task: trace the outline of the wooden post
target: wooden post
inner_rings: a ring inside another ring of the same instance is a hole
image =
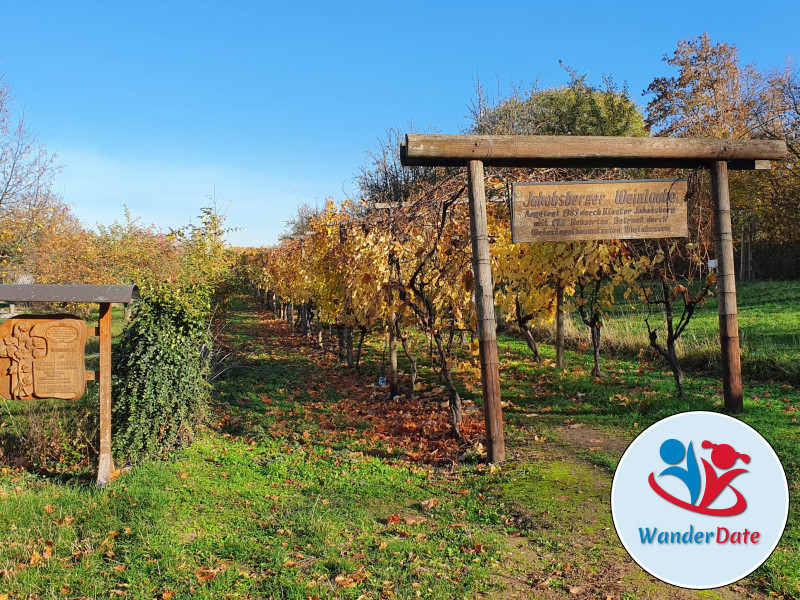
[[[100,452],[97,482],[98,487],[104,487],[110,480],[114,468],[111,450],[111,323],[111,303],[100,303],[99,320],[99,358],[100,362],[99,377],[100,438]]]
[[[556,288],[556,364],[558,368],[564,368],[564,348],[565,344],[564,313],[563,307],[564,297],[564,286],[560,281]]]
[[[391,399],[400,394],[400,390],[398,372],[398,362],[396,328],[396,313],[393,313],[389,320],[388,331],[388,352],[389,374],[388,382],[389,386],[389,397]]]
[[[488,462],[493,463],[502,462],[505,458],[505,453],[496,332],[496,323],[486,209],[483,162],[472,159],[468,164],[469,186],[469,206],[472,253],[472,265],[474,277],[481,374],[487,444]]]
[[[712,194],[714,202],[714,231],[715,251],[718,263],[716,285],[720,328],[721,356],[725,410],[731,413],[740,413],[743,408],[743,398],[738,327],[738,313],[736,295],[735,273],[727,166],[725,161],[713,161],[711,165]]]

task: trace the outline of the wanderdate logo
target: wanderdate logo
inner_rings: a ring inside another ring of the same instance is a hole
[[[616,471],[612,487],[611,506],[615,527],[622,543],[633,559],[649,573],[673,585],[695,589],[708,589],[733,583],[756,569],[772,552],[780,540],[788,513],[788,485],[778,457],[763,437],[747,425],[729,416],[700,411],[683,413],[658,422],[640,434],[624,453]]]
[[[648,478],[649,485],[657,494],[670,503],[690,511],[708,515],[721,516],[730,516],[742,513],[747,507],[746,499],[739,490],[731,485],[733,479],[749,471],[743,468],[731,469],[737,461],[741,460],[746,464],[750,462],[749,455],[737,452],[730,444],[715,444],[705,439],[700,446],[704,449],[712,449],[710,455],[711,463],[705,458],[701,458],[703,469],[702,474],[691,441],[686,449],[681,441],[671,438],[661,443],[660,454],[663,461],[670,465],[660,473],[659,478],[667,475],[677,477],[686,487],[689,494],[689,503],[666,492],[656,481],[655,473],[651,472]],[[729,489],[735,494],[736,502],[731,506],[715,508],[710,507],[725,489]],[[701,488],[705,490],[701,498],[700,494]],[[678,466],[684,462],[686,466]]]

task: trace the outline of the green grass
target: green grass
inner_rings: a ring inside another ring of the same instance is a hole
[[[775,378],[800,383],[800,281],[746,282],[737,284],[737,298],[743,373],[747,377],[764,380]],[[678,350],[684,364],[693,369],[714,371],[719,365],[719,327],[716,298],[709,295],[705,306],[697,310],[685,332],[678,342]],[[603,333],[605,349],[620,353],[635,354],[648,347],[647,329],[644,320],[646,307],[636,302],[625,301],[620,292],[616,304],[605,323]],[[568,322],[568,333],[573,339],[573,345],[579,341],[583,344],[590,343],[586,328],[574,314]],[[541,328],[540,335],[551,336],[550,328]],[[655,319],[650,322],[657,325],[660,321]]]
[[[588,520],[568,507],[584,499],[576,491],[564,493],[555,509],[548,508],[547,472],[561,461],[578,473],[587,463],[612,476],[625,445],[648,426],[665,417],[689,410],[723,411],[722,383],[718,360],[718,319],[714,297],[698,312],[689,327],[683,350],[688,363],[685,400],[676,399],[673,379],[664,364],[648,352],[639,352],[646,344],[646,330],[638,312],[620,304],[605,329],[602,361],[603,375],[599,380],[589,375],[592,365],[591,349],[566,351],[566,370],[554,369],[555,349],[543,343],[541,349],[545,364],[532,363],[527,345],[511,332],[498,337],[506,439],[511,459],[503,468],[502,485],[490,493],[498,500],[525,514],[533,504],[536,516],[547,512],[550,519],[545,525],[524,517],[529,526],[525,534],[537,545],[556,545],[554,552],[568,562],[574,559],[569,540],[574,537],[576,521],[585,533]],[[739,318],[743,341],[744,413],[736,416],[762,434],[770,442],[783,463],[793,498],[800,490],[800,388],[800,282],[759,282],[739,285]],[[800,506],[792,501],[785,533],[777,550],[748,580],[750,586],[788,597],[800,597]],[[613,448],[572,447],[562,439],[568,423],[583,424],[616,443]],[[470,364],[470,370],[455,370],[462,396],[481,404],[479,389],[475,387],[478,360],[457,344],[455,350],[462,364]],[[384,341],[376,339],[366,353],[365,371],[379,373]],[[590,542],[589,547],[601,547],[608,563],[622,549],[615,540],[601,539]],[[433,378],[425,359],[419,359],[422,379]],[[424,357],[427,342],[418,335],[417,346]],[[533,440],[537,435],[548,440],[539,447]],[[640,586],[634,595],[650,593]],[[401,353],[401,369],[408,366]],[[590,492],[589,486],[582,486],[582,493]],[[585,327],[576,332],[583,336]]]
[[[722,385],[717,377],[706,375],[690,375],[686,381],[686,399],[675,399],[672,379],[657,366],[640,360],[607,358],[603,360],[604,375],[599,379],[589,376],[592,360],[589,351],[582,353],[566,352],[567,369],[553,369],[554,351],[546,345],[542,349],[546,364],[537,365],[527,360],[528,350],[524,343],[506,336],[499,342],[502,381],[503,401],[512,403],[505,411],[507,438],[511,447],[525,446],[534,434],[557,441],[567,428],[565,423],[578,423],[602,432],[603,437],[628,442],[649,425],[667,416],[689,410],[723,411]],[[773,447],[783,463],[792,497],[800,490],[800,394],[797,388],[787,383],[745,381],[745,411],[737,417],[757,430]],[[800,597],[800,505],[791,502],[785,534],[777,550],[749,579],[754,585],[790,597]],[[570,452],[573,463],[589,462],[613,474],[621,453],[573,447]],[[526,472],[527,462],[511,465],[507,475],[514,477],[517,471]],[[568,519],[563,524],[562,533],[571,529],[575,519]],[[563,456],[555,455],[551,460],[564,460]]]
[[[543,344],[544,364],[534,364],[523,341],[505,335],[498,341],[509,461],[495,471],[470,463],[446,471],[407,463],[370,441],[368,424],[333,409],[343,393],[331,375],[356,377],[342,367],[321,372],[308,349],[258,335],[256,318],[239,302],[232,314],[231,335],[247,346],[241,367],[217,382],[211,421],[192,444],[168,461],[143,464],[100,491],[88,482],[90,466],[45,475],[10,468],[0,471],[0,593],[13,598],[375,598],[442,598],[570,596],[573,587],[598,597],[672,597],[672,587],[653,581],[629,560],[613,532],[608,505],[611,477],[625,445],[652,422],[684,410],[722,410],[722,383],[713,371],[687,373],[687,399],[675,400],[673,382],[661,365],[630,353],[603,357],[604,376],[590,378],[591,352],[567,351],[567,369],[553,368],[554,350]],[[799,389],[782,381],[746,380],[744,420],[766,437],[783,461],[793,497],[800,489]],[[800,508],[792,502],[786,532],[777,550],[745,583],[749,590],[800,599]],[[776,288],[772,317],[764,313],[782,346],[791,345],[794,309],[780,302],[790,288]],[[481,401],[474,379],[477,359],[458,347],[462,369],[457,375],[465,398]],[[384,341],[375,335],[367,348],[363,366],[365,386],[381,373]],[[696,596],[727,599],[737,594],[728,589]],[[27,419],[19,402],[10,406],[18,425]],[[420,357],[422,379],[433,380],[424,355]],[[397,522],[392,516],[426,518],[419,524]],[[95,401],[90,398],[63,407],[85,408]],[[440,503],[426,511],[421,504],[433,497]],[[708,307],[709,324],[715,323],[715,309]],[[586,432],[586,443],[569,437]],[[0,429],[13,426],[5,414]],[[420,337],[417,350],[423,355],[426,345]]]
[[[0,551],[0,569],[13,570],[0,583],[14,597],[57,596],[62,588],[67,596],[151,598],[173,591],[180,597],[210,598],[231,597],[304,598],[315,595],[328,598],[356,598],[392,590],[398,598],[415,597],[417,589],[434,598],[469,597],[487,587],[487,571],[497,556],[497,542],[475,522],[476,499],[457,495],[448,499],[446,491],[430,481],[427,471],[342,452],[327,453],[325,447],[274,442],[253,444],[208,433],[170,462],[144,465],[101,492],[90,486],[67,486],[25,474],[5,473],[0,479],[3,495],[0,530],[6,533]],[[406,516],[423,514],[420,503],[433,495],[442,497],[442,502],[421,525],[389,524],[382,522],[394,512]],[[477,555],[463,551],[477,543],[486,549]],[[464,527],[449,526],[459,517]]]
[[[219,384],[213,429],[202,430],[194,444],[167,461],[143,464],[101,491],[92,486],[5,468],[0,475],[0,592],[15,598],[69,597],[182,598],[379,598],[471,598],[489,590],[501,548],[500,537],[506,528],[502,506],[487,506],[477,491],[493,475],[482,475],[479,466],[451,478],[440,477],[431,468],[367,455],[358,430],[337,441],[325,439],[317,425],[323,416],[351,426],[346,416],[333,414],[326,406],[339,398],[334,387],[312,401],[306,384],[316,381],[314,367],[301,351],[263,352],[254,344],[243,368]],[[440,503],[426,512],[421,504],[433,497]],[[252,327],[252,319],[238,316],[238,327]]]

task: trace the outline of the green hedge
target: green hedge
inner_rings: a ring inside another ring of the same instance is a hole
[[[114,350],[112,363],[114,444],[119,458],[122,462],[136,463],[148,458],[161,457],[173,450],[192,441],[195,429],[205,416],[210,387],[206,380],[208,372],[211,340],[205,320],[195,311],[188,310],[186,305],[170,297],[157,299],[150,297],[139,301],[134,309],[132,319]]]

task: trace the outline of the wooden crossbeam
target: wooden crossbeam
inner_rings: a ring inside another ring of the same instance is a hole
[[[485,166],[541,168],[553,167],[576,168],[693,168],[706,165],[712,161],[727,161],[729,169],[769,169],[769,160],[784,160],[789,152],[783,140],[746,140],[644,137],[580,136],[447,135],[421,134],[407,134],[400,148],[401,163],[406,166],[466,166],[472,160],[481,160]]]

